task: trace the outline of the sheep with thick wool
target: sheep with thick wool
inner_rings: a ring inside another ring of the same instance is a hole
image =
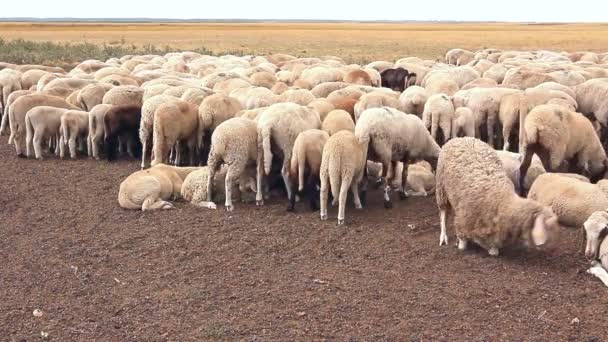
[[[425,127],[421,119],[414,114],[406,114],[395,109],[387,107],[369,109],[363,112],[355,127],[355,134],[359,142],[367,147],[368,159],[382,163],[382,176],[384,180],[384,206],[389,209],[392,205],[390,197],[391,187],[391,181],[394,177],[397,162],[402,162],[407,166],[409,161],[423,159],[434,165],[439,154],[440,148]],[[405,185],[401,183],[400,192],[402,199],[406,197]],[[407,167],[403,167],[402,182],[407,179]]]
[[[320,171],[320,216],[321,220],[327,220],[327,209],[328,195],[330,188],[335,202],[338,201],[338,225],[344,224],[345,218],[345,209],[348,190],[350,189],[353,195],[355,208],[361,209],[362,205],[359,190],[359,186],[363,179],[366,164],[367,152],[367,143],[361,143],[359,139],[350,131],[340,131],[329,138],[325,144],[323,150]],[[363,184],[363,196],[365,198],[366,184]]]
[[[402,109],[400,100],[394,96],[388,94],[376,92],[364,94],[359,98],[359,100],[354,107],[355,121],[357,121],[363,112],[368,109],[373,108],[389,107],[394,108],[398,110]]]
[[[415,114],[421,117],[423,113],[425,104],[429,96],[427,90],[422,87],[418,86],[410,86],[400,95],[399,100],[401,104],[401,107],[405,113],[411,114]]]
[[[198,138],[198,148],[202,151],[209,147],[210,142],[213,131],[223,122],[236,116],[238,112],[243,109],[239,101],[231,97],[221,94],[215,94],[205,98],[201,104],[198,111],[199,122],[197,138]],[[208,153],[203,153],[203,159],[207,154]]]
[[[541,105],[533,109],[525,119],[525,140],[523,144],[525,153],[520,168],[520,189],[522,189],[526,175],[534,154],[538,155],[543,165],[548,172],[556,171],[564,161],[568,161],[571,167],[577,166],[594,182],[603,177],[608,165],[606,154],[598,137],[595,133],[593,126],[590,121],[581,114],[570,111],[559,105]]]
[[[467,136],[471,137],[475,137],[475,118],[472,111],[466,107],[461,107],[456,109],[455,109],[453,118],[452,127],[452,138]]]
[[[258,130],[255,122],[249,119],[240,117],[236,117],[227,120],[218,125],[211,137],[211,146],[208,161],[209,174],[207,178],[207,195],[206,202],[212,202],[213,196],[213,182],[216,173],[223,164],[227,166],[225,181],[225,206],[227,211],[231,211],[235,208],[232,203],[232,190],[234,183],[241,178],[240,185],[248,184],[242,179],[245,177],[247,166],[258,166],[256,174],[256,204],[261,205],[263,201],[261,184],[262,180],[259,169],[262,159],[261,142],[258,135]]]
[[[321,130],[327,132],[329,136],[330,136],[342,130],[347,130],[353,132],[355,128],[355,124],[349,112],[339,109],[330,111],[327,115],[322,121]]]
[[[526,245],[542,246],[548,242],[552,234],[558,227],[557,216],[547,207],[536,201],[519,197],[515,191],[514,186],[505,173],[501,162],[495,151],[487,144],[475,138],[466,137],[453,139],[443,146],[438,161],[436,175],[436,199],[439,211],[441,232],[440,237],[440,245],[448,245],[447,224],[447,216],[452,216],[458,242],[458,249],[465,250],[470,241],[475,242],[494,256],[498,256],[500,249],[512,244],[522,243]]]
[[[145,100],[141,110],[141,120],[138,133],[140,141],[142,145],[142,159],[141,168],[144,169],[147,165],[148,150],[152,145],[153,128],[154,122],[154,116],[156,111],[162,104],[175,102],[179,100],[178,98],[170,95],[156,95]]]

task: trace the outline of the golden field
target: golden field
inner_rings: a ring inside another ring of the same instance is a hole
[[[22,39],[37,41],[72,42],[85,42],[115,46],[149,45],[180,50],[205,47],[216,53],[235,52],[262,54],[280,52],[303,56],[338,55],[352,62],[361,62],[375,60],[391,60],[410,55],[433,59],[442,56],[447,49],[454,47],[473,49],[488,47],[507,49],[544,49],[573,51],[578,50],[603,51],[608,49],[608,24],[522,24],[500,23],[358,23],[269,23],[189,23],[111,24],[89,23],[0,23],[0,37],[5,40]]]

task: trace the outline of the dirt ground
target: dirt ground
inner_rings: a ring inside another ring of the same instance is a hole
[[[347,207],[347,225],[336,226],[336,210],[330,210],[331,221],[323,222],[301,202],[295,214],[285,212],[285,199],[273,199],[263,207],[238,203],[234,212],[202,210],[180,202],[175,211],[145,212],[121,210],[116,200],[119,182],[139,167],[137,161],[101,162],[84,159],[74,161],[17,159],[3,136],[0,142],[0,338],[5,341],[36,341],[44,331],[52,341],[344,340],[391,341],[494,341],[501,340],[542,341],[608,341],[608,292],[595,278],[583,272],[587,265],[581,252],[581,232],[566,230],[558,247],[547,252],[508,250],[499,258],[490,257],[478,249],[458,253],[452,236],[450,247],[438,247],[438,220],[433,198],[398,201],[392,210],[383,209],[380,193],[370,193],[368,207],[359,212]],[[33,315],[35,309],[43,310],[41,318]]]

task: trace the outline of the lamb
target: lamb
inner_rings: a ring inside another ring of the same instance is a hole
[[[415,81],[416,77],[416,73],[411,73],[407,70],[401,67],[393,69],[388,69],[384,70],[380,73],[381,77],[381,83],[382,87],[388,88],[398,92],[402,92],[409,86],[413,84],[412,80]]]
[[[458,240],[458,250],[466,250],[469,240],[477,243],[492,256],[498,256],[499,250],[511,244],[522,243],[539,247],[547,244],[553,234],[558,228],[557,217],[549,207],[545,207],[536,201],[519,197],[515,192],[514,186],[505,173],[502,164],[495,151],[487,144],[475,138],[465,137],[453,139],[444,145],[439,156],[436,175],[436,200],[438,205],[441,231],[439,245],[448,245],[447,226],[447,215],[453,216],[454,226]],[[475,191],[475,196],[471,196],[471,191]]]
[[[100,146],[103,146],[103,141],[105,132],[104,129],[104,116],[109,110],[112,106],[105,104],[98,104],[89,111],[89,126],[88,131],[89,133],[87,141],[87,149],[89,157],[92,157],[98,160],[100,159],[99,152]]]
[[[2,122],[0,126],[0,135],[6,134],[10,127],[9,122],[8,108],[12,105],[13,102],[21,96],[30,94],[35,93],[35,91],[27,90],[19,90],[13,92],[8,96],[6,104],[6,110],[4,110],[4,115],[2,115]],[[12,144],[12,138],[11,137],[7,143]]]
[[[16,152],[19,157],[24,157],[21,147],[25,144],[25,116],[29,110],[35,107],[44,105],[53,107],[78,110],[78,108],[69,104],[64,100],[58,97],[35,93],[24,95],[14,101],[9,108],[9,124],[10,126],[12,139],[14,143]]]
[[[452,122],[454,118],[454,107],[450,98],[444,94],[437,94],[429,97],[425,104],[422,117],[426,128],[430,130],[432,138],[438,141],[447,142],[452,136]],[[437,132],[440,127],[443,134],[443,139],[438,139]]]
[[[60,157],[64,159],[65,151],[65,145],[67,144],[69,148],[70,156],[72,159],[76,159],[76,147],[77,139],[81,146],[86,146],[86,142],[88,137],[88,132],[89,114],[90,113],[78,110],[69,110],[61,116],[61,126],[62,140],[63,144],[60,144]]]
[[[554,171],[565,161],[569,161],[571,166],[577,166],[588,175],[592,182],[595,182],[604,176],[608,165],[605,152],[591,122],[580,113],[572,112],[559,105],[542,105],[533,109],[525,119],[525,140],[523,144],[525,153],[520,169],[520,189],[523,189],[524,180],[534,154],[538,155],[548,173]]]
[[[423,88],[419,86],[411,86],[404,90],[402,94],[400,95],[399,100],[401,103],[401,107],[405,113],[410,114],[415,114],[421,117],[423,113],[425,104],[429,96],[427,91]]]
[[[198,108],[192,104],[179,100],[162,104],[156,109],[154,116],[153,133],[153,148],[154,158],[151,163],[152,166],[161,163],[165,163],[168,158],[169,151],[174,148],[177,142],[184,141],[189,150],[190,156],[190,165],[194,164],[196,155],[198,151],[198,142],[197,135],[199,127],[199,123]],[[181,162],[180,152],[178,147],[175,161],[178,166]]]
[[[501,150],[497,150],[496,152],[502,163],[505,171],[510,180],[512,181],[517,191],[521,193],[524,191],[528,191],[538,176],[546,172],[538,156],[533,157],[530,168],[528,171],[524,181],[524,188],[520,190],[519,177],[519,169],[522,157],[521,154],[513,152]]]
[[[30,147],[33,145],[33,149],[37,160],[42,160],[42,143],[50,138],[51,139],[55,139],[55,143],[59,144],[60,136],[61,117],[68,109],[45,106],[40,106],[30,109],[25,117],[26,133],[26,149],[28,158],[32,156],[32,151]]]
[[[291,103],[279,103],[271,106],[258,117],[258,140],[262,142],[263,146],[263,163],[258,162],[258,178],[262,178],[262,169],[266,175],[270,174],[273,155],[276,155],[278,159],[282,161],[281,173],[287,190],[288,197],[292,195],[292,190],[288,175],[288,170],[294,143],[298,134],[308,129],[319,129],[321,125],[320,119],[318,113],[314,110],[310,108]],[[259,190],[256,196],[256,202],[260,205],[263,203],[262,194]]]
[[[216,209],[216,204],[207,200],[207,188],[209,172],[209,167],[205,166],[189,174],[185,179],[182,185],[181,192],[181,197],[185,200],[196,206],[201,208]],[[234,194],[238,194],[241,200],[244,201],[248,190],[256,192],[255,181],[255,168],[248,168],[246,174],[245,180],[241,179],[237,187],[234,185],[232,190]],[[219,201],[225,200],[224,185],[227,171],[227,167],[221,167],[218,173],[216,173],[212,182],[215,190],[214,194],[214,200]],[[238,196],[233,196],[233,199]]]
[[[350,189],[353,195],[355,208],[360,209],[362,208],[361,198],[365,198],[366,184],[362,187],[363,193],[360,198],[359,189],[359,185],[363,179],[366,164],[367,148],[367,143],[361,143],[359,139],[350,131],[340,131],[329,138],[326,143],[323,149],[320,171],[320,180],[321,184],[320,193],[320,216],[321,220],[327,220],[327,205],[329,188],[330,186],[334,202],[338,201],[339,208],[338,215],[338,225],[344,224],[345,218],[345,208],[348,190]]]
[[[306,194],[309,198],[311,207],[314,212],[317,208],[316,199],[319,198],[315,188],[320,182],[319,178],[322,153],[326,142],[329,138],[329,134],[324,131],[316,129],[309,129],[298,134],[293,146],[289,175],[291,179],[292,184],[295,184],[297,179],[298,189],[298,193],[302,194],[306,189]],[[294,190],[288,199],[289,203],[287,209],[289,211],[293,211],[295,206],[295,192]],[[306,183],[304,180],[306,173],[308,175]],[[349,119],[351,117],[346,113]]]
[[[225,206],[227,211],[233,211],[234,207],[232,203],[232,188],[234,183],[237,179],[241,179],[239,184],[244,185],[248,183],[242,179],[246,174],[246,167],[253,165],[257,165],[258,169],[257,174],[255,192],[256,190],[256,204],[261,205],[262,197],[261,176],[259,168],[262,161],[261,140],[258,136],[258,130],[255,122],[249,119],[240,117],[236,117],[227,120],[218,125],[211,137],[211,147],[208,162],[209,174],[207,180],[207,202],[212,202],[213,194],[213,182],[216,173],[222,164],[228,165],[225,178]]]
[[[184,180],[190,173],[199,169],[196,167],[175,167],[162,164],[158,164],[148,169],[138,171],[127,177],[120,185],[118,200],[120,206],[126,209],[137,210],[141,209],[142,211],[164,209],[175,209],[174,205],[167,200],[179,198]]]
[[[558,218],[559,222],[563,225],[571,227],[582,227],[585,222],[594,212],[608,209],[608,197],[599,186],[574,178],[558,174],[546,173],[539,176],[534,182],[531,187],[527,197],[551,208]]]
[[[368,159],[382,163],[382,176],[384,180],[384,205],[386,209],[392,207],[390,196],[391,189],[390,185],[397,162],[401,161],[408,166],[408,161],[421,159],[429,161],[434,166],[439,153],[440,147],[425,128],[421,119],[412,114],[406,114],[392,108],[384,107],[368,109],[360,117],[355,127],[355,134],[359,142],[367,146]],[[405,187],[402,183],[400,195],[403,199],[407,197]],[[403,167],[402,180],[407,180],[407,167]]]
[[[452,124],[452,138],[460,137],[464,136],[475,137],[475,120],[474,116],[472,112],[469,108],[465,107],[459,107],[454,112],[454,116]]]
[[[408,165],[406,185],[412,191],[408,191],[407,195],[416,197],[417,196],[425,197],[434,193],[435,185],[435,176],[432,171],[432,166],[427,161],[422,161]]]
[[[348,130],[354,133],[355,125],[352,119],[351,115],[347,112],[341,109],[331,110],[327,115],[322,121],[321,130],[327,132],[330,136],[342,130]]]
[[[104,126],[104,153],[109,162],[116,160],[117,156],[118,139],[122,136],[127,138],[127,148],[130,149],[132,154],[137,154],[140,150],[139,140],[136,138],[139,130],[141,118],[141,107],[132,105],[120,105],[118,106],[112,106],[105,114],[103,118]]]

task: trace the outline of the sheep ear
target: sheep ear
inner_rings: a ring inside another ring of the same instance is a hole
[[[547,229],[546,225],[544,221],[544,215],[540,213],[535,219],[534,226],[531,233],[532,240],[535,246],[542,246],[547,242],[548,238]],[[553,218],[549,219],[552,220]]]

